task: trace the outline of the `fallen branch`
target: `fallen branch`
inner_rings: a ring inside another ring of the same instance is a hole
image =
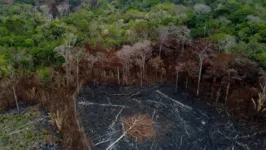
[[[131,98],[137,96],[141,94],[141,92],[137,92],[135,93],[130,96]]]
[[[124,132],[118,139],[109,145],[106,149],[107,150],[111,149],[114,145],[120,141],[127,133],[128,132]]]
[[[94,103],[90,102],[86,102],[82,101],[84,102],[78,102],[79,105],[89,106],[92,105],[96,105],[106,107],[118,107],[127,108],[127,107],[123,105],[120,105],[106,104]]]
[[[192,110],[192,107],[186,105],[174,99],[173,99],[165,94],[158,90],[155,91],[160,94],[164,97],[168,99],[181,106],[182,107],[186,108],[187,109]]]
[[[136,92],[132,93],[134,92],[126,93],[113,94],[109,96],[128,96],[132,97],[140,94],[140,92],[138,91]]]
[[[127,130],[115,141],[109,145],[106,149],[107,150],[111,149],[114,145],[120,141],[127,133],[129,131],[135,126],[137,121],[135,119],[134,122],[132,126]],[[123,126],[123,123],[122,124]]]
[[[124,117],[121,118],[122,124],[123,134],[107,147],[106,150],[108,150],[110,149],[116,144],[124,137],[127,135],[127,136],[135,139],[140,143],[142,142],[144,138],[151,139],[155,136],[155,133],[153,129],[153,120],[149,119],[150,118],[146,115],[142,115],[138,114],[140,115],[133,115],[132,117],[128,117],[124,118]]]

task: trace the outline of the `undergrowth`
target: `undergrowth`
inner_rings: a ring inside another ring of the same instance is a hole
[[[24,112],[20,114],[10,113],[0,114],[0,129],[1,127],[0,134],[0,149],[3,150],[32,150],[39,149],[40,144],[49,143],[52,141],[54,143],[56,142],[57,138],[49,133],[50,132],[48,129],[44,128],[39,128],[39,124],[46,119],[48,119],[47,116],[43,116],[40,112],[38,106],[34,106]]]

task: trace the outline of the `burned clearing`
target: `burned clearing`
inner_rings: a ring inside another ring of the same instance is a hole
[[[136,87],[96,86],[90,86],[84,87],[77,99],[77,105],[78,117],[82,127],[87,136],[91,137],[94,148],[99,150],[106,149],[129,150],[137,149],[141,150],[152,149],[157,150],[162,149],[166,150],[179,149],[266,149],[266,132],[260,130],[256,124],[249,124],[243,121],[231,119],[225,112],[218,113],[217,109],[209,106],[205,103],[199,100],[194,100],[183,97],[182,92],[174,92],[174,85],[167,84],[161,87],[145,88],[140,89]],[[135,129],[133,133],[139,133],[134,135],[129,135],[133,123],[148,125],[143,127]],[[131,119],[131,125],[125,126],[125,118]],[[142,120],[134,122],[136,118]],[[143,115],[141,117],[135,117]]]

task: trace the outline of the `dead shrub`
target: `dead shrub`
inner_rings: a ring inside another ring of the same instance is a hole
[[[57,110],[56,113],[50,113],[51,120],[53,125],[56,127],[57,127],[58,131],[61,131],[62,130],[63,122],[65,117],[65,113],[66,112],[62,111]]]
[[[91,149],[91,144],[89,138],[85,137],[83,132],[79,131],[79,126],[77,123],[77,118],[75,117],[74,108],[75,100],[76,96],[73,96],[76,89],[74,84],[68,85],[66,83],[66,78],[63,72],[59,69],[51,73],[51,82],[43,83],[41,81],[37,75],[28,75],[20,76],[15,80],[17,80],[16,84],[13,84],[7,80],[1,80],[0,89],[0,110],[13,106],[15,102],[12,90],[12,86],[14,85],[16,88],[18,98],[20,103],[27,103],[31,104],[40,103],[49,111],[53,123],[60,133],[62,140],[62,145],[67,149],[73,149],[86,150]],[[86,83],[86,80],[83,82]],[[80,79],[83,80],[83,78]]]
[[[153,126],[154,122],[147,116],[149,115],[137,114],[130,117],[121,117],[121,119],[123,127],[124,133],[126,133],[127,136],[131,138],[137,139],[138,143],[142,143],[144,139],[152,140],[152,138],[156,135],[154,129],[153,131]]]
[[[257,102],[252,98],[251,98],[253,105],[254,109],[259,113],[265,112],[266,110],[265,106],[266,102],[266,81],[265,78],[263,82],[260,82],[260,86],[262,91],[259,93],[258,92],[258,97]]]

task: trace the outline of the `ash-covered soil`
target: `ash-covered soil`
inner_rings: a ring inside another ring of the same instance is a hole
[[[77,102],[77,108],[79,120],[85,132],[92,140],[95,149],[103,150],[108,148],[116,150],[176,150],[180,149],[189,150],[197,150],[201,149],[212,150],[220,149],[223,150],[227,149],[233,150],[266,149],[266,132],[258,130],[256,125],[252,125],[245,122],[234,121],[225,114],[219,113],[213,108],[200,101],[193,101],[184,97],[181,93],[175,93],[173,85],[167,84],[163,86],[150,88],[125,87],[107,86],[90,86],[84,87],[79,96]],[[146,139],[140,143],[137,138],[128,137],[127,135],[123,136],[125,132],[121,117],[129,117],[137,114],[146,114],[154,121],[153,129],[156,134],[152,139]]]

